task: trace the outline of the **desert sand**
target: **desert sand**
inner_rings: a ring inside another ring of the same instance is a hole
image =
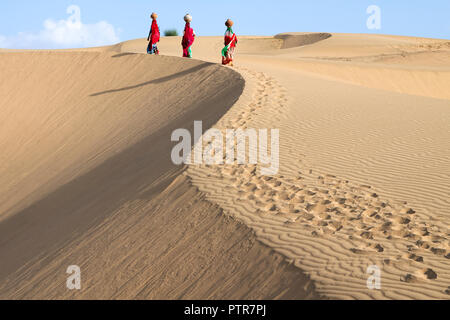
[[[0,299],[37,299],[211,299],[449,299],[450,279],[450,172],[450,40],[359,34],[296,33],[267,37],[240,37],[234,70],[219,66],[223,37],[198,37],[193,49],[195,60],[180,60],[180,37],[163,38],[159,46],[162,57],[145,56],[146,41],[141,38],[109,47],[59,51],[0,52],[2,75],[0,82],[1,103],[0,232]],[[174,166],[170,160],[170,133],[177,128],[192,128],[193,120],[202,120],[205,128],[280,128],[280,173],[274,177],[260,176],[256,166]],[[66,267],[75,264],[82,268],[83,291],[66,290]],[[380,291],[367,289],[367,266],[378,265],[382,275]]]

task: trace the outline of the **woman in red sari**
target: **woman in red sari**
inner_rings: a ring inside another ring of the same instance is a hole
[[[149,42],[147,49],[147,53],[150,54],[154,54],[158,55],[159,51],[157,47],[157,44],[160,40],[160,32],[159,27],[156,20],[157,20],[158,16],[156,13],[152,13],[151,17],[152,21],[152,23],[148,38],[147,39]]]
[[[192,52],[191,47],[194,42],[195,38],[195,34],[193,29],[190,26],[192,19],[191,15],[187,14],[184,18],[186,24],[182,41],[183,53],[183,57],[192,58]]]
[[[238,42],[237,35],[233,32],[232,27],[234,23],[229,19],[228,19],[225,24],[227,28],[225,35],[224,43],[225,45],[224,49],[222,51],[222,64],[225,65],[229,65],[233,66],[234,51]]]

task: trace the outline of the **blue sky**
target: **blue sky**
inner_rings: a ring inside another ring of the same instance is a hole
[[[225,1],[203,0],[146,1],[142,0],[57,0],[1,0],[0,5],[0,47],[35,48],[57,48],[102,45],[135,38],[146,37],[149,25],[149,14],[154,10],[160,15],[159,23],[162,30],[176,28],[181,32],[184,24],[182,18],[187,11],[193,15],[193,25],[198,35],[221,35],[224,31],[224,21],[228,18],[235,20],[235,31],[242,35],[272,35],[283,32],[296,31],[311,31],[357,33],[377,33],[418,36],[450,39],[450,0],[444,0],[315,0],[280,0],[276,1],[256,0],[229,0]],[[369,16],[365,10],[371,5],[378,5],[381,10],[381,30],[369,30],[365,24]],[[68,24],[68,18],[77,12],[73,9],[68,13],[67,8],[73,4],[80,8],[81,18],[80,25]]]

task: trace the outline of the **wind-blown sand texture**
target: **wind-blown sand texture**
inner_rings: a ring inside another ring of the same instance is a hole
[[[245,298],[448,299],[450,280],[449,239],[450,195],[450,41],[377,35],[319,34],[296,34],[267,37],[240,37],[235,71],[211,63],[137,54],[145,52],[145,40],[134,40],[111,47],[59,52],[1,52],[0,63],[5,75],[1,80],[0,144],[3,150],[0,171],[0,254],[7,259],[0,260],[0,298],[200,298]],[[255,166],[190,166],[185,170],[170,163],[170,132],[175,128],[191,128],[194,120],[203,120],[205,128],[280,128],[280,173],[274,177],[259,176]],[[193,49],[194,57],[209,62],[219,62],[222,37],[199,37]],[[70,293],[65,287],[65,268],[71,264],[81,265],[85,289]],[[366,285],[369,265],[378,265],[382,272],[382,290],[369,290]],[[179,56],[179,37],[163,38],[159,47],[163,54]]]

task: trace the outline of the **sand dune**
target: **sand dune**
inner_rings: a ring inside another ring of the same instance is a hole
[[[333,36],[328,33],[287,33],[285,34],[279,34],[274,37],[275,39],[279,39],[283,40],[283,44],[281,49],[286,49],[300,47],[316,43],[329,38]]]
[[[0,199],[0,253],[10,259],[0,261],[0,298],[189,298],[204,299],[279,298],[296,299],[324,297],[346,299],[448,299],[450,279],[449,245],[450,151],[449,40],[374,35],[320,34],[295,33],[269,37],[240,37],[236,72],[213,64],[220,61],[221,37],[198,37],[193,50],[196,60],[189,61],[168,56],[180,56],[179,37],[162,38],[160,49],[167,57],[151,57],[139,54],[145,52],[146,42],[142,38],[109,47],[59,52],[0,53],[0,63],[6,75],[0,83],[1,111],[0,145],[2,149]],[[191,128],[193,120],[203,120],[208,128],[280,128],[280,173],[274,177],[259,176],[255,166],[205,166],[173,167],[170,161],[170,132],[175,128]],[[68,292],[64,286],[68,264],[79,264],[87,275],[82,292]],[[368,290],[366,267],[376,264],[382,271],[382,290]]]
[[[192,128],[194,120],[202,120],[206,128],[214,124],[237,99],[242,92],[243,80],[236,72],[205,62],[113,52],[107,48],[84,50],[90,52],[23,52],[2,54],[0,61],[5,79],[0,85],[2,97],[1,130],[2,165],[0,175],[3,182],[0,192],[2,203],[0,214],[0,297],[19,299],[86,298],[90,299],[131,298],[146,299],[193,298],[279,298],[298,299],[315,296],[312,284],[299,270],[287,264],[281,257],[257,242],[250,229],[227,218],[219,208],[203,200],[203,196],[180,175],[184,168],[172,165],[170,134],[177,128]],[[74,293],[65,289],[66,267],[78,264],[87,278],[82,292]]]
[[[0,220],[26,207],[47,193],[96,167],[112,156],[163,128],[170,120],[174,122],[189,112],[180,106],[214,102],[226,95],[220,87],[228,81],[216,78],[217,66],[196,62],[186,63],[170,58],[161,57],[156,64],[154,58],[141,56],[97,53],[34,53],[3,54],[0,61],[4,76],[0,90],[2,94],[0,140],[3,166],[0,170],[4,182],[0,188]],[[209,85],[202,84],[206,79],[215,81],[215,88],[208,93]],[[230,99],[231,105],[239,94],[238,90]],[[177,83],[176,94],[167,94],[175,91],[173,83]],[[192,91],[192,86],[199,87],[199,91]],[[229,86],[243,85],[238,81]],[[222,72],[232,74],[227,69]],[[169,107],[162,108],[166,103]]]

